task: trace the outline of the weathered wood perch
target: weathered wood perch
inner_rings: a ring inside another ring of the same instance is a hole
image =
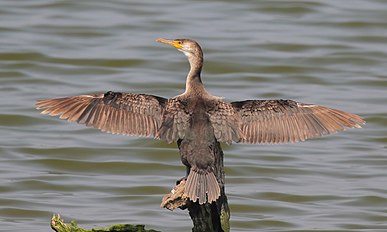
[[[214,171],[221,190],[221,194],[217,201],[210,204],[208,203],[201,205],[197,202],[193,202],[188,199],[184,192],[185,180],[178,181],[177,185],[171,190],[171,192],[165,195],[160,206],[172,210],[177,208],[184,209],[188,208],[188,210],[194,226],[192,230],[194,232],[229,232],[230,228],[229,223],[230,213],[225,192],[225,178],[223,162],[223,153],[219,142],[214,142],[211,148],[215,158]],[[187,174],[191,168],[187,166]]]
[[[177,208],[184,209],[188,209],[191,218],[193,222],[193,227],[192,232],[229,232],[230,230],[229,222],[230,214],[224,187],[225,179],[223,160],[223,153],[221,148],[219,142],[215,142],[211,148],[215,156],[215,172],[221,191],[221,195],[216,202],[203,204],[201,205],[197,202],[193,202],[184,194],[184,190],[186,182],[184,178],[178,181],[175,187],[171,191],[171,192],[165,195],[162,200],[161,206],[170,210],[173,210]],[[158,232],[155,230],[146,230],[143,225],[118,224],[105,228],[101,228],[86,230],[77,226],[75,222],[68,224],[64,223],[63,219],[56,213],[51,220],[51,228],[57,232]],[[187,172],[189,172],[189,167],[187,167]]]
[[[161,231],[151,230],[146,230],[144,225],[119,224],[115,225],[105,228],[96,228],[88,230],[87,229],[79,228],[73,220],[70,224],[66,224],[59,214],[54,214],[51,220],[51,227],[54,231],[59,232],[159,232]]]
[[[225,178],[223,162],[223,153],[221,148],[219,142],[215,142],[211,148],[215,156],[215,169],[214,171],[221,190],[221,194],[217,201],[210,204],[208,203],[200,205],[199,203],[190,201],[184,192],[186,181],[184,178],[178,181],[175,187],[171,191],[171,192],[165,195],[162,200],[161,207],[171,210],[178,208],[183,209],[188,209],[191,218],[193,222],[192,232],[229,232],[230,230],[229,222],[230,214],[226,196],[225,193]],[[158,232],[155,230],[146,230],[143,225],[118,224],[106,228],[102,228],[86,230],[78,227],[74,221],[69,224],[64,223],[63,219],[61,219],[59,215],[54,215],[51,221],[51,226],[54,231],[59,232]],[[187,172],[189,172],[189,167],[187,167]]]

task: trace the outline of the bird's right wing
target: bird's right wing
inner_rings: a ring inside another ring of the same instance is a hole
[[[58,116],[62,119],[66,119],[69,121],[84,124],[89,127],[93,127],[109,133],[140,136],[155,136],[161,123],[165,103],[169,100],[155,96],[142,94],[119,93],[110,91],[104,94],[90,95],[84,95],[60,98],[44,100],[38,100],[36,105],[38,110],[43,110],[41,114],[47,114],[53,116]]]
[[[232,144],[232,141],[239,142],[242,140],[243,136],[241,129],[240,131],[241,123],[240,117],[238,113],[234,108],[232,104],[224,102],[222,99],[212,101],[207,112],[214,131],[215,138],[220,142],[224,142],[228,144]]]
[[[364,121],[360,116],[342,111],[318,105],[301,103],[290,100],[246,100],[248,101],[234,102],[231,103],[234,108],[240,117],[241,123],[241,130],[243,134],[241,142],[254,144],[263,143],[282,143],[302,141],[306,139],[333,133],[354,127],[360,128]]]

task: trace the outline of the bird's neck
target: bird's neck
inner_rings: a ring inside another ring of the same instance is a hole
[[[201,72],[203,64],[203,58],[201,57],[192,57],[188,56],[188,58],[190,65],[190,70],[187,77],[186,82],[186,88],[185,93],[188,94],[199,94],[206,93],[206,91],[202,82],[201,77]]]

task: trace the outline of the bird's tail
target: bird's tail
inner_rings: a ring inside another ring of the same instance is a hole
[[[203,204],[207,202],[211,203],[219,198],[220,194],[220,190],[219,185],[215,176],[212,171],[196,170],[192,168],[189,173],[185,187],[185,194],[194,202],[199,201],[199,204]]]

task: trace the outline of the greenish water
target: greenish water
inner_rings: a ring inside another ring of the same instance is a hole
[[[232,214],[231,223],[232,231],[327,231],[344,232],[350,231],[379,232],[387,231],[387,4],[384,0],[324,1],[176,1],[127,1],[5,0],[0,3],[0,231],[49,231],[49,221],[53,213],[59,213],[67,220],[76,219],[81,227],[101,227],[116,223],[144,223],[150,228],[171,232],[190,231],[191,222],[186,211],[170,212],[159,207],[161,198],[185,172],[174,144],[170,145],[150,139],[111,135],[39,114],[32,105],[36,99],[101,92],[109,90],[151,94],[169,97],[182,93],[188,65],[183,54],[153,41],[158,37],[175,38],[189,37],[198,40],[204,49],[206,59],[203,79],[210,93],[232,100],[280,98],[324,105],[359,114],[368,121],[362,130],[353,129],[338,134],[301,143],[276,146],[264,145],[224,145],[226,173],[226,189]]]

